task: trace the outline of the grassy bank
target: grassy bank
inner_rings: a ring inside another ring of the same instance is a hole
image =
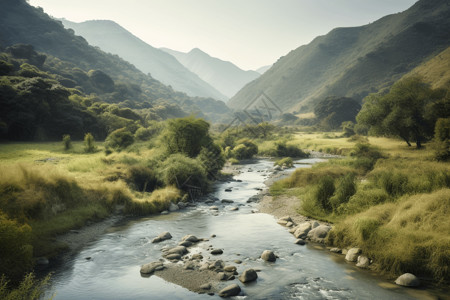
[[[406,272],[433,279],[441,283],[450,281],[450,221],[448,217],[450,210],[450,164],[433,160],[433,152],[426,149],[417,150],[406,147],[400,141],[383,138],[369,138],[370,145],[359,141],[320,134],[298,134],[294,143],[305,147],[310,146],[313,150],[338,149],[332,152],[349,154],[345,158],[335,159],[314,166],[310,169],[298,169],[290,177],[275,183],[271,188],[271,192],[274,196],[283,194],[296,195],[300,200],[298,209],[301,214],[318,219],[333,222],[334,226],[328,237],[328,244],[343,248],[359,246],[375,262],[372,267],[393,276]]]

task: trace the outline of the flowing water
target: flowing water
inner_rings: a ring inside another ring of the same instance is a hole
[[[176,245],[184,235],[190,234],[209,239],[190,248],[191,253],[201,252],[203,256],[208,257],[206,249],[210,246],[223,249],[224,253],[211,259],[219,259],[236,266],[239,273],[248,268],[260,269],[257,281],[250,284],[242,284],[237,279],[223,284],[239,283],[245,295],[238,297],[245,299],[422,299],[426,294],[417,294],[415,290],[398,287],[375,276],[366,271],[359,270],[352,264],[346,263],[341,256],[331,253],[312,244],[301,246],[294,244],[295,238],[270,215],[251,212],[258,208],[256,203],[245,203],[251,197],[258,193],[259,189],[266,188],[264,182],[272,171],[272,161],[260,160],[255,163],[246,165],[242,173],[234,177],[236,181],[217,183],[214,196],[220,199],[234,200],[232,204],[202,204],[174,213],[135,220],[128,220],[112,228],[100,238],[86,247],[74,257],[57,267],[52,278],[52,286],[48,294],[55,294],[55,299],[219,299],[217,295],[213,296],[197,294],[177,285],[167,282],[156,276],[140,277],[140,265],[161,259],[161,248]],[[273,250],[279,257],[275,263],[267,263],[258,258],[265,249]],[[163,231],[169,231],[174,238],[157,244],[152,244],[151,240]],[[316,159],[301,160],[299,167],[309,167]],[[210,205],[219,206],[218,212],[210,210]],[[239,206],[238,211],[230,211],[231,207]],[[242,260],[242,264],[233,264],[236,259]],[[232,188],[232,192],[225,192],[225,188]],[[215,233],[214,239],[209,237]]]

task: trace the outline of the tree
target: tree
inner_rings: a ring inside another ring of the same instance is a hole
[[[110,148],[117,150],[120,150],[124,149],[134,143],[134,137],[132,133],[124,128],[122,128],[114,131],[107,137],[105,141],[105,145]]]
[[[366,125],[370,128],[369,133],[374,135],[397,136],[401,138],[411,147],[410,141],[415,141],[417,149],[422,147],[422,142],[431,138],[433,134],[433,129],[437,116],[429,112],[433,108],[432,104],[438,101],[442,94],[434,91],[418,77],[412,77],[396,82],[387,94],[372,94],[365,98],[363,106],[357,117],[358,124]]]
[[[168,120],[166,131],[162,136],[162,140],[167,150],[168,154],[182,153],[194,159],[199,154],[202,148],[210,144],[212,140],[209,134],[209,123],[202,119],[197,119],[192,116],[188,117]]]
[[[95,145],[95,140],[92,134],[90,133],[86,133],[84,138],[85,152],[90,153],[95,152],[97,148]]]

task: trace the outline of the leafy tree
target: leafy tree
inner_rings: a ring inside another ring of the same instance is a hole
[[[166,129],[162,136],[162,140],[166,148],[168,154],[182,153],[192,158],[196,157],[200,152],[202,148],[210,144],[212,140],[209,134],[209,123],[202,119],[197,119],[192,116],[188,117],[168,120]]]
[[[173,185],[184,191],[192,191],[192,190],[204,192],[208,185],[207,175],[205,170],[202,165],[198,163],[198,160],[191,158],[179,153],[180,154],[173,154],[162,163],[162,180],[166,186]]]
[[[197,158],[201,163],[205,169],[207,173],[209,178],[213,178],[223,167],[225,163],[225,158],[220,147],[216,144],[212,143],[202,148]]]
[[[362,110],[357,117],[358,124],[366,125],[370,127],[369,133],[376,135],[397,136],[401,138],[410,146],[410,141],[415,141],[417,149],[422,147],[422,142],[431,138],[433,134],[433,129],[437,116],[429,113],[434,104],[442,95],[434,91],[417,77],[413,77],[396,82],[387,94],[372,94],[365,98]]]
[[[232,149],[231,152],[231,156],[237,159],[249,159],[251,158],[258,153],[258,148],[256,144],[247,139],[242,139],[237,142],[237,146]]]

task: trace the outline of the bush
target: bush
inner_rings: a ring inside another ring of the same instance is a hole
[[[190,158],[182,154],[173,154],[163,162],[161,167],[162,179],[166,186],[175,186],[184,191],[193,191],[201,193],[205,192],[208,185],[208,182],[205,170],[202,165],[198,163],[198,160]]]
[[[330,211],[332,208],[330,201],[330,199],[333,195],[335,191],[334,179],[330,176],[326,176],[322,178],[319,181],[318,185],[317,185],[314,193],[314,197],[319,205],[326,211]]]
[[[90,133],[86,133],[84,137],[84,143],[85,149],[84,147],[85,152],[90,153],[91,153],[95,152],[97,148],[95,144],[95,140],[92,134]]]
[[[203,147],[199,154],[197,158],[201,163],[205,169],[207,173],[209,178],[213,178],[223,167],[225,163],[225,158],[221,150],[220,146],[212,143],[207,146],[208,147]]]
[[[16,282],[20,280],[25,272],[30,270],[33,264],[32,257],[33,259],[33,250],[31,244],[31,226],[20,224],[13,220],[8,219],[8,217],[0,211],[0,250],[1,256],[0,273],[6,276]]]
[[[126,180],[128,184],[132,186],[136,190],[142,192],[150,192],[157,188],[160,184],[160,183],[155,173],[149,167],[141,166],[136,165],[129,167],[127,176]]]
[[[276,156],[279,157],[283,157],[302,158],[310,156],[308,155],[310,154],[306,153],[299,148],[293,145],[288,145],[287,146],[285,142],[281,142],[276,144]]]
[[[436,121],[435,127],[435,131],[434,140],[432,144],[435,154],[435,159],[439,161],[446,161],[450,159],[450,118],[441,118]]]
[[[349,201],[350,197],[354,195],[356,193],[356,189],[355,176],[353,173],[350,173],[338,179],[336,186],[336,190],[334,195],[330,198],[330,202],[334,212],[336,212],[341,204],[346,203]]]
[[[132,133],[124,128],[122,128],[114,131],[109,135],[108,136],[105,141],[105,146],[116,150],[122,150],[134,143],[134,137]]]
[[[7,300],[37,300],[41,299],[45,292],[46,286],[49,285],[50,275],[47,275],[44,279],[40,280],[36,280],[34,273],[28,273],[20,283],[18,287],[11,289],[8,286],[9,282],[4,276],[0,277],[0,299]]]
[[[258,153],[258,149],[257,145],[252,142],[251,141],[246,139],[241,139],[243,140],[238,141],[238,145],[231,150],[231,156],[235,158],[240,160],[243,159],[249,159],[251,158]]]
[[[72,148],[72,144],[70,135],[66,134],[62,136],[64,137],[63,138],[62,140],[64,148],[65,151],[66,149],[66,151],[71,149]]]

